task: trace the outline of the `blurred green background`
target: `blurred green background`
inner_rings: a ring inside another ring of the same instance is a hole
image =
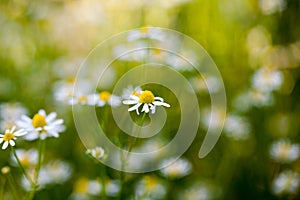
[[[47,142],[45,162],[55,159],[64,160],[70,164],[73,173],[67,180],[60,183],[51,184],[37,192],[35,199],[75,199],[74,193],[89,193],[88,189],[84,190],[87,180],[99,180],[99,167],[86,156],[85,149],[77,135],[70,106],[64,104],[55,100],[56,85],[63,81],[69,82],[74,77],[82,61],[95,46],[113,35],[127,30],[148,26],[162,27],[176,30],[191,37],[205,48],[217,65],[223,78],[227,96],[228,116],[232,116],[233,127],[228,127],[213,150],[206,158],[200,160],[197,156],[203,135],[199,135],[184,156],[193,164],[192,174],[176,180],[163,177],[158,171],[147,174],[160,180],[166,189],[166,195],[162,197],[136,197],[136,199],[299,199],[300,173],[299,147],[300,97],[300,21],[300,0],[167,0],[163,1],[129,0],[120,1],[114,0],[52,0],[46,1],[0,0],[0,102],[3,106],[8,103],[18,103],[27,109],[27,114],[31,116],[41,108],[58,113],[59,117],[64,119],[67,129],[58,139],[51,139]],[[280,74],[279,78],[258,80],[272,88],[261,91],[254,83],[260,70],[265,67]],[[133,199],[143,174],[130,174],[124,199]],[[283,161],[272,155],[272,145],[282,139],[290,141],[284,148],[283,158],[296,154],[291,161]],[[0,167],[11,165],[9,149],[0,153]],[[9,187],[5,181],[5,176],[1,175],[1,188],[5,188],[3,199],[12,199]],[[106,168],[106,176],[115,180],[119,179],[119,172]],[[21,141],[17,146],[27,149],[36,147],[35,143]],[[11,168],[17,185],[22,185],[19,181],[20,171],[15,167]],[[77,199],[100,199],[102,197],[92,194]],[[276,181],[280,174],[282,179],[277,189]],[[286,177],[282,175],[286,171],[293,175]],[[289,149],[292,144],[296,145],[293,150]],[[1,134],[6,129],[2,125]],[[117,199],[113,194],[109,199]],[[1,116],[1,121],[5,120],[5,116]],[[204,124],[200,131],[206,129]],[[20,194],[25,192],[20,188]]]

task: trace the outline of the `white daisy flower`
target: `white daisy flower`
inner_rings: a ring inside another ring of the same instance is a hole
[[[142,108],[141,112],[149,113],[151,109],[151,113],[154,114],[156,109],[156,106],[161,106],[170,107],[170,105],[164,102],[163,98],[159,97],[155,97],[151,91],[147,90],[144,91],[143,90],[139,96],[131,95],[131,97],[129,100],[125,100],[124,99],[123,104],[128,105],[135,105],[128,109],[129,112],[135,110],[138,115],[139,115],[139,111],[138,110],[141,105],[143,105]]]
[[[260,91],[266,92],[270,92],[276,90],[280,88],[283,82],[283,77],[282,72],[278,71],[279,70],[272,69],[265,67],[263,67],[255,72],[252,78],[252,80],[253,88],[254,88]]]
[[[160,171],[163,176],[175,179],[181,178],[188,175],[192,172],[192,165],[187,159],[181,158],[177,159],[175,162],[173,158],[172,159],[168,159],[162,162],[161,166],[168,166],[163,168]]]
[[[106,105],[107,104],[113,107],[119,106],[121,102],[120,97],[114,95],[107,91],[104,91],[97,94],[92,94],[87,96],[87,104],[93,106],[97,106],[102,107]]]
[[[250,134],[251,126],[247,119],[241,116],[230,114],[226,117],[226,119],[224,129],[226,136],[234,139],[235,140],[244,140],[248,139]]]
[[[23,136],[27,134],[27,133],[28,132],[23,129],[21,129],[17,131],[15,131],[16,127],[15,126],[11,129],[6,129],[5,134],[0,134],[0,144],[4,143],[3,144],[2,148],[3,150],[5,149],[9,146],[7,145],[15,146],[15,142],[14,140],[18,139],[15,137],[18,137]]]
[[[75,96],[68,100],[70,101],[68,103],[71,105],[75,105],[79,104],[82,105],[86,105],[88,102],[88,97],[85,95],[77,95],[79,96]]]
[[[150,27],[143,27],[137,30],[133,30],[128,33],[127,40],[130,42],[141,39],[145,39],[146,38],[152,39],[160,41],[164,41],[165,37],[165,35],[161,29],[160,28]]]
[[[293,194],[297,192],[299,188],[300,182],[300,176],[298,173],[291,171],[283,171],[277,176],[273,182],[272,189],[274,193],[278,195],[285,194]]]
[[[27,114],[27,109],[19,103],[4,103],[0,105],[0,117],[3,119],[8,119],[15,120],[19,118],[21,116]]]
[[[167,190],[165,184],[158,178],[154,176],[146,175],[144,176],[143,176],[141,180],[136,183],[135,190],[135,198],[138,199],[163,199],[165,196],[167,192]]]
[[[104,158],[105,154],[105,152],[103,148],[101,147],[96,147],[92,149],[88,149],[86,152],[86,153],[91,155],[92,156],[97,159],[101,159]]]
[[[299,156],[300,152],[300,148],[298,144],[291,144],[291,142],[290,141],[286,139],[282,139],[273,143],[271,146],[270,151],[271,158],[275,160],[276,161],[283,163],[289,163],[295,161]]]
[[[31,149],[27,150],[21,149],[16,149],[16,153],[22,165],[22,166],[27,167],[31,167],[36,165],[38,160],[38,153],[36,149]],[[18,166],[17,160],[16,159],[12,152],[11,155],[12,165],[17,166]]]
[[[34,115],[32,119],[24,115],[21,118],[17,123],[18,126],[28,131],[29,132],[25,137],[26,140],[34,140],[39,138],[43,140],[47,138],[48,137],[59,137],[58,133],[63,131],[65,130],[65,126],[63,124],[63,119],[56,119],[57,113],[53,112],[48,115],[46,114],[45,110],[41,109],[38,113]]]
[[[276,12],[282,12],[286,7],[286,0],[260,0],[259,3],[259,7],[261,10],[263,14],[268,15],[272,14]]]

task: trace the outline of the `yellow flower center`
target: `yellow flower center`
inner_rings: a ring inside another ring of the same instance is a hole
[[[86,193],[88,189],[88,179],[84,178],[80,178],[75,184],[74,189],[75,192],[80,193]]]
[[[6,133],[5,132],[3,139],[5,142],[10,140],[14,138],[14,134],[12,133],[8,133],[10,132]]]
[[[112,94],[106,91],[102,92],[99,94],[99,97],[101,100],[108,101],[111,95]]]
[[[34,128],[43,127],[47,125],[45,117],[39,114],[35,114],[32,120],[32,124]]]
[[[28,166],[26,167],[30,166],[30,161],[28,157],[29,156],[25,156],[21,161],[21,162],[23,166]]]
[[[140,27],[140,31],[143,35],[144,34],[148,33],[149,29],[148,27],[142,27],[141,29]]]
[[[80,103],[83,103],[87,101],[87,96],[81,96],[76,100]]]
[[[154,102],[154,96],[152,92],[147,90],[146,90],[143,92],[142,93],[139,98],[140,103],[150,103]]]
[[[155,187],[158,183],[157,179],[152,177],[147,176],[143,179],[145,180],[146,188],[150,190],[155,188]]]

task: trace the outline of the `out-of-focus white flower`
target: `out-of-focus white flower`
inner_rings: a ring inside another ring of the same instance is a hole
[[[71,166],[68,162],[60,160],[53,160],[48,163],[41,168],[37,183],[39,187],[37,189],[39,190],[46,187],[47,185],[56,184],[62,184],[68,180],[71,176],[73,172],[73,170]],[[21,180],[21,184],[24,189],[28,191],[31,189],[30,184],[28,180],[24,175]],[[34,170],[30,169],[32,170],[28,170],[28,172],[29,176],[33,178],[34,176]]]
[[[0,117],[3,119],[8,119],[15,120],[19,118],[21,116],[27,114],[27,109],[19,103],[4,103],[0,105]]]
[[[236,115],[228,114],[230,115],[227,115],[225,124],[224,129],[226,136],[227,136],[236,140],[244,140],[248,139],[250,132],[250,124],[246,119],[246,118]]]
[[[201,91],[205,92],[214,93],[218,92],[221,88],[221,84],[222,84],[219,79],[213,76],[207,76],[201,77],[203,76],[198,76],[196,77],[195,77],[190,80],[196,91],[203,92]]]
[[[0,125],[1,130],[10,129],[14,126],[16,126],[15,121],[17,120],[23,115],[27,114],[27,109],[19,103],[4,103],[0,105],[0,120],[1,118]]]
[[[147,176],[143,176],[142,179],[137,182],[135,186],[135,199],[142,199],[140,198],[147,199],[162,199],[165,197],[167,190],[165,184],[158,178],[154,176],[146,175]]]
[[[134,87],[130,85],[131,86],[129,86],[123,90],[122,95],[122,99],[124,100],[128,100],[130,99],[132,95],[139,97],[142,92],[142,90],[140,86]]]
[[[223,127],[223,125],[226,119],[226,113],[220,109],[218,108],[214,108],[214,107],[212,108],[204,108],[202,112],[201,113],[201,121],[202,125],[206,128],[210,127],[211,128],[218,128]]]
[[[282,139],[280,140],[275,142],[271,145],[270,152],[270,157],[276,161],[283,163],[289,163],[294,161],[299,157],[300,149],[300,148],[298,144],[293,144],[287,139]]]
[[[68,180],[71,177],[73,170],[71,166],[68,162],[60,160],[55,160],[48,163],[44,166],[41,169],[39,177],[39,182],[41,185],[54,184],[61,184]]]
[[[38,160],[38,153],[36,149],[31,149],[27,150],[21,149],[16,149],[16,153],[22,165],[22,166],[27,167],[32,167],[36,165]],[[16,159],[12,152],[11,154],[11,158],[12,162],[13,165],[18,166],[17,160]]]
[[[260,0],[259,3],[259,7],[261,10],[263,14],[267,15],[272,14],[276,12],[282,12],[286,7],[286,1],[284,0]]]
[[[105,181],[105,187],[107,196],[114,197],[115,197],[119,194],[121,187],[119,180],[111,180],[109,179]]]
[[[163,31],[159,28],[151,27],[143,27],[137,30],[133,30],[128,33],[127,40],[130,42],[141,39],[143,39],[147,38],[156,40],[160,41],[164,41],[165,37],[165,35]]]
[[[148,52],[147,54],[148,49],[144,47],[147,47],[147,45],[145,42],[141,41],[136,41],[138,42],[130,42],[129,44],[123,45],[123,44],[118,46],[113,49],[113,52],[115,56],[118,60],[129,61],[144,61],[147,57]]]
[[[96,147],[92,149],[88,149],[86,152],[86,153],[91,155],[92,156],[97,159],[102,159],[104,157],[105,153],[104,149],[101,147]]]
[[[263,67],[256,71],[253,76],[252,79],[253,88],[254,88],[257,90],[264,92],[270,92],[276,90],[280,88],[283,82],[283,76],[281,72],[277,70],[268,68],[267,67]]]
[[[85,95],[81,95],[79,96],[75,96],[70,98],[69,100],[69,104],[71,105],[75,105],[79,104],[80,105],[84,105],[88,104],[88,97]]]
[[[177,70],[185,71],[189,71],[193,70],[193,66],[192,66],[197,60],[197,56],[195,52],[194,51],[190,51],[184,50],[184,51],[177,53],[179,54],[175,54],[169,55],[166,59],[166,63],[172,67]]]
[[[204,186],[194,186],[185,190],[178,195],[178,200],[208,200],[212,199],[211,196],[209,189]]]
[[[172,158],[170,159],[168,159],[162,162],[162,164],[160,165],[165,168],[160,169],[161,174],[166,177],[173,179],[176,179],[181,178],[188,175],[192,172],[192,165],[187,159],[181,158],[175,160]],[[168,166],[166,167],[163,166]]]
[[[87,104],[93,106],[97,106],[102,107],[106,105],[106,104],[111,106],[114,107],[119,106],[121,104],[121,100],[119,96],[114,95],[107,91],[103,91],[97,94],[92,94],[87,96]]]
[[[139,107],[142,106],[142,108],[141,112],[149,113],[150,109],[151,111],[151,113],[154,114],[156,109],[156,106],[161,106],[170,107],[170,105],[164,102],[163,98],[159,97],[155,97],[151,91],[147,90],[144,91],[143,90],[139,96],[131,95],[130,99],[129,100],[125,100],[124,99],[123,104],[128,105],[135,105],[128,109],[129,112],[135,110],[138,115],[139,115]]]
[[[76,82],[76,90],[74,90],[75,82],[75,78],[70,78],[68,79],[56,82],[54,85],[54,96],[56,101],[58,101],[68,103],[72,102],[72,98],[75,97],[79,98],[80,97],[85,95],[92,91],[92,86],[90,82],[86,80],[81,80]]]
[[[300,175],[298,173],[291,171],[287,170],[280,173],[274,180],[272,185],[272,189],[274,193],[274,194],[278,195],[285,194],[293,194],[297,192],[299,188],[300,179]]]
[[[12,129],[6,129],[5,133],[3,134],[5,135],[1,134],[0,135],[0,144],[4,143],[3,144],[2,148],[3,150],[5,149],[9,146],[7,145],[15,146],[15,142],[14,140],[18,139],[15,137],[18,137],[26,135],[28,132],[23,129],[21,129],[17,131],[15,131],[16,129],[15,125]]]
[[[29,132],[24,139],[29,140],[34,140],[39,138],[43,140],[47,138],[48,137],[59,137],[59,132],[61,132],[65,130],[65,126],[63,124],[63,119],[56,119],[57,113],[53,112],[48,115],[46,113],[43,109],[41,109],[34,116],[32,119],[24,115],[22,116],[20,120],[16,122],[18,126],[24,129]]]

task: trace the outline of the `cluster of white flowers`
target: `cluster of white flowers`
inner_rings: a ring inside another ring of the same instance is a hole
[[[117,196],[119,193],[121,188],[120,187],[120,183],[118,180],[114,180],[108,179],[107,180],[95,179],[90,180],[84,177],[81,177],[75,182],[72,194],[71,193],[70,199],[76,200],[80,200],[85,199],[85,200],[92,199],[96,196],[100,196],[103,191],[103,188],[105,188],[105,193],[107,196],[112,198]],[[105,187],[103,187],[103,186],[103,181],[105,185]]]

